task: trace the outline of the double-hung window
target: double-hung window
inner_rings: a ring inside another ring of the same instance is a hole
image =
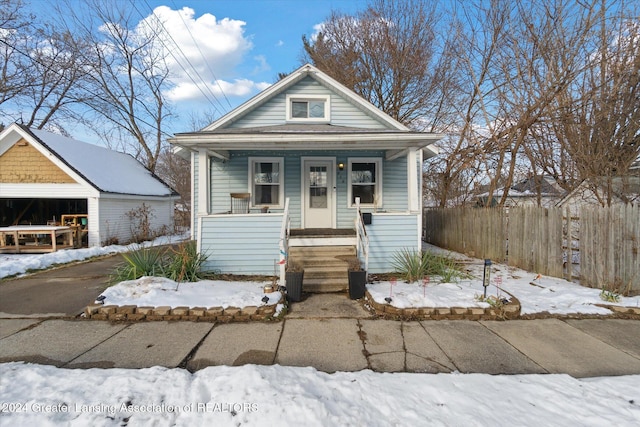
[[[284,185],[283,181],[284,177],[284,162],[283,158],[249,158],[250,168],[250,172],[249,181],[251,186],[250,190],[252,199],[251,204],[255,207],[264,207],[266,206],[276,208],[284,206]]]
[[[382,167],[382,163],[380,158],[349,158],[348,181],[348,187],[349,207],[355,206],[355,201],[358,196],[360,199],[360,204],[365,206],[378,207],[382,206],[382,185],[381,181]]]
[[[302,96],[287,95],[286,102],[287,120],[293,122],[302,122],[306,121],[315,122],[328,122],[330,119],[329,115],[330,107],[330,96],[312,96],[308,97]]]

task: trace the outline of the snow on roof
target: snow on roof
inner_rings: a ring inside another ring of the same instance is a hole
[[[28,132],[86,180],[91,185],[103,192],[137,195],[168,196],[174,193],[172,189],[129,154],[119,152],[42,130],[27,128],[21,127]]]

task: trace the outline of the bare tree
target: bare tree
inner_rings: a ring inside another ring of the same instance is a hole
[[[19,96],[24,90],[32,84],[28,73],[30,62],[28,55],[23,51],[32,30],[29,23],[31,17],[25,13],[23,1],[0,0],[0,106],[4,108],[4,104]],[[3,115],[8,114],[2,110]]]
[[[574,164],[578,181],[586,180],[603,205],[610,205],[614,195],[613,178],[628,176],[630,167],[640,153],[640,29],[637,10],[625,8],[623,2],[617,3],[615,9],[609,2],[600,2],[593,10],[595,25],[583,49],[584,69],[576,78],[573,85],[560,92],[554,110],[550,112],[548,121],[552,124],[553,135],[560,145],[563,155],[569,156]]]
[[[501,206],[506,202],[509,189],[518,176],[550,173],[568,191],[586,177],[608,175],[628,168],[637,156],[639,89],[637,18],[632,20],[623,2],[618,2],[610,9],[610,2],[591,3],[557,0],[535,2],[494,0],[486,9],[481,2],[460,2],[451,15],[461,20],[456,55],[462,58],[460,72],[466,96],[462,99],[456,139],[449,141],[444,160],[434,162],[438,175],[439,205],[444,206],[453,199],[462,200],[456,193],[471,179],[482,176],[489,181],[489,201],[499,185],[505,188],[498,199]]]
[[[172,113],[165,100],[164,91],[170,87],[168,66],[165,61],[166,49],[159,36],[163,25],[155,15],[141,21],[133,16],[133,11],[122,4],[98,0],[87,0],[85,9],[65,7],[60,9],[60,15],[67,28],[74,28],[79,39],[90,45],[90,49],[75,48],[73,53],[84,56],[91,82],[87,87],[94,95],[84,101],[96,118],[98,125],[93,127],[103,138],[130,141],[127,147],[121,147],[143,161],[150,170],[154,171],[166,138],[163,129]]]
[[[449,111],[450,99],[454,94],[453,88],[447,87],[447,75],[453,72],[452,64],[446,59],[444,45],[447,41],[438,39],[435,29],[439,18],[435,4],[414,0],[374,0],[365,10],[352,16],[333,12],[325,22],[317,37],[312,40],[303,37],[305,55],[304,60],[313,64],[359,94],[398,121],[413,128],[432,130],[441,130],[442,119]]]
[[[30,127],[45,128],[55,128],[65,134],[63,122],[67,119],[76,115],[72,105],[82,102],[80,84],[85,75],[85,68],[81,58],[68,48],[72,35],[68,32],[60,32],[50,24],[40,22],[33,16],[26,13],[22,2],[10,3],[3,1],[0,4],[0,22],[4,25],[1,30],[0,57],[2,69],[0,79],[0,104],[3,108],[2,114],[13,121],[17,120]]]

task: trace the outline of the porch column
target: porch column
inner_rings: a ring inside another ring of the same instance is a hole
[[[417,151],[415,148],[411,148],[407,155],[407,161],[408,205],[409,211],[413,213],[420,212],[419,184],[418,175],[418,160]]]
[[[209,198],[210,196],[210,166],[209,157],[206,149],[198,149],[198,195],[197,193],[198,201],[198,215],[208,215],[210,208]]]

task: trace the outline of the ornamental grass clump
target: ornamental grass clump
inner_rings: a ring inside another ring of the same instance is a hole
[[[198,253],[196,245],[194,241],[189,241],[179,245],[177,249],[171,248],[164,270],[163,276],[168,278],[177,282],[195,282],[203,278],[201,270],[202,265],[208,257],[202,253]]]
[[[160,275],[163,270],[163,260],[164,252],[155,248],[142,248],[121,254],[125,261],[123,264],[116,266],[110,277],[110,283],[114,284],[123,281],[134,280],[144,276],[153,276]]]
[[[110,276],[110,283],[114,284],[122,281],[133,280],[146,276],[165,277],[178,282],[195,282],[202,278],[201,266],[208,257],[198,252],[195,243],[191,241],[180,244],[177,248],[162,249],[156,248],[143,248],[122,254],[125,262],[114,269]]]
[[[456,282],[465,277],[465,273],[461,271],[459,267],[453,259],[445,256],[435,254],[431,252],[425,252],[405,248],[393,254],[392,267],[406,282],[411,283],[419,281],[428,276],[430,277],[437,276],[441,278],[440,282],[445,283]]]

